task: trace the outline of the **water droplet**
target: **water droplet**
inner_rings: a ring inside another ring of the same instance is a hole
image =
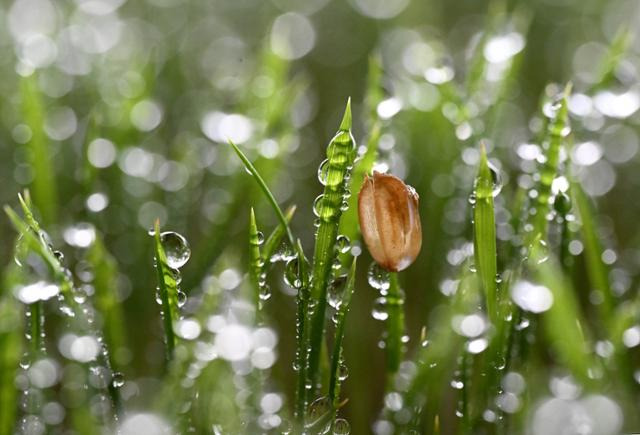
[[[350,425],[347,420],[346,420],[342,418],[338,418],[334,421],[333,430],[333,434],[336,435],[348,435],[350,432]]]
[[[347,279],[347,275],[341,275],[334,278],[330,283],[328,288],[327,297],[329,305],[338,310],[342,302],[342,298],[344,293],[345,285]]]
[[[265,238],[263,232],[259,231],[258,231],[256,235],[257,237],[257,243],[258,245],[262,245],[264,242]]]
[[[185,265],[189,259],[191,254],[191,251],[185,238],[181,234],[171,231],[161,233],[160,238],[163,248],[165,252],[168,266],[174,269],[178,269]]]
[[[372,310],[372,315],[374,319],[383,321],[387,319],[389,315],[387,308],[387,297],[378,297],[374,302],[374,306]]]
[[[310,424],[314,422],[326,414],[331,411],[331,405],[329,399],[325,395],[314,400],[309,406],[308,415]]]
[[[464,388],[464,384],[462,381],[458,380],[452,380],[450,383],[451,387],[455,389],[460,390]]]
[[[348,237],[344,235],[339,235],[336,239],[336,247],[338,251],[339,252],[343,254],[347,253],[350,249],[351,248],[350,241]]]
[[[187,294],[180,290],[178,290],[177,295],[177,299],[178,307],[180,308],[184,306],[187,301]]]
[[[347,366],[343,363],[342,362],[339,366],[338,373],[338,379],[341,381],[343,381],[347,379],[349,375],[349,371]]]
[[[313,206],[313,211],[315,216],[317,217],[321,217],[321,213],[323,208],[324,208],[324,195],[322,194],[318,195],[314,201]]]
[[[64,260],[64,256],[63,252],[59,251],[60,250],[57,250],[53,251],[53,253],[54,257],[59,261],[57,262],[62,263]]]
[[[124,376],[123,374],[119,372],[115,372],[112,376],[112,383],[113,387],[118,388],[122,387],[124,385],[125,379],[124,381]]]
[[[286,284],[293,288],[298,289],[302,286],[302,283],[298,276],[299,272],[299,262],[297,256],[289,260],[286,264],[285,269],[284,280]]]
[[[330,163],[329,165],[329,159],[326,159],[319,165],[318,170],[318,179],[320,183],[324,186],[327,182]]]
[[[368,273],[368,281],[370,286],[374,288],[380,290],[381,294],[385,294],[388,289],[390,285],[389,280],[389,275],[387,271],[374,262],[369,268]]]
[[[488,166],[490,170],[492,179],[492,196],[495,198],[501,191],[503,186],[503,182],[501,174],[498,168],[490,162],[488,162]]]

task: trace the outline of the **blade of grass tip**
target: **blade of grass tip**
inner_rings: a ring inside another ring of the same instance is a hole
[[[306,347],[309,351],[307,381],[312,387],[307,391],[309,395],[315,395],[316,391],[319,365],[325,327],[325,320],[327,301],[327,287],[330,276],[331,266],[335,257],[335,245],[338,232],[339,223],[342,212],[341,208],[347,188],[347,175],[354,160],[355,142],[351,133],[352,116],[349,98],[339,130],[327,146],[327,160],[321,164],[320,172],[322,181],[325,186],[323,194],[316,199],[314,205],[314,212],[318,216],[319,224],[316,234],[309,305],[314,307],[310,314],[310,330],[309,341]]]
[[[340,397],[340,368],[342,361],[342,357],[343,341],[345,329],[346,319],[355,285],[355,278],[357,257],[354,257],[352,262],[339,309],[337,315],[334,343],[332,352],[330,378],[328,392],[328,397],[335,413]]]
[[[599,66],[596,80],[589,89],[588,93],[592,93],[608,85],[615,78],[616,70],[628,49],[633,39],[634,33],[629,24],[625,22],[618,30]]]
[[[286,229],[283,225],[278,225],[267,238],[264,244],[261,255],[263,262],[264,260],[265,265],[269,264],[271,258],[276,251],[281,242],[283,236],[285,235]],[[285,216],[288,223],[290,223],[296,210],[296,206],[292,204],[285,212]]]
[[[543,144],[546,158],[540,172],[540,180],[537,190],[538,195],[535,205],[535,213],[532,218],[533,229],[529,234],[527,242],[528,246],[537,237],[544,241],[547,237],[547,233],[548,221],[547,216],[550,210],[550,205],[551,189],[553,181],[557,176],[560,158],[561,149],[566,137],[570,134],[571,130],[569,125],[567,100],[571,92],[572,84],[568,83],[565,88],[563,94],[558,102],[552,102],[551,110],[552,114],[548,124],[547,137]]]
[[[34,202],[41,214],[44,224],[51,224],[55,222],[57,213],[57,193],[55,176],[48,139],[43,129],[44,123],[44,110],[38,86],[36,74],[27,77],[23,77],[20,82],[20,89],[22,100],[22,109],[25,122],[31,129],[31,137],[27,144],[27,148],[29,156],[29,161],[32,166],[32,171],[35,176],[32,183]]]
[[[253,299],[256,311],[258,314],[262,309],[261,294],[265,286],[261,284],[261,277],[264,263],[261,257],[260,250],[261,236],[258,230],[254,210],[252,206],[250,210],[249,235],[249,251],[250,259],[249,276],[253,291]]]
[[[173,328],[174,322],[178,320],[178,315],[177,284],[173,274],[167,265],[167,259],[160,238],[160,227],[159,220],[156,220],[154,226],[155,258],[155,266],[157,274],[160,298],[162,302],[162,314],[164,327],[165,341],[165,355],[167,364],[172,361],[176,340]]]
[[[275,198],[268,187],[266,183],[257,170],[241,150],[229,139],[228,142],[236,153],[246,168],[257,182],[277,216],[281,224],[285,229],[289,241],[292,247],[296,246],[295,239],[289,225],[286,217],[280,208]]]
[[[496,276],[497,272],[496,247],[496,236],[493,191],[493,182],[491,172],[489,167],[484,143],[481,144],[479,169],[475,185],[475,202],[473,211],[474,221],[474,251],[475,265],[483,286],[488,316],[494,327],[498,328],[501,321],[498,308],[499,302],[497,298]]]

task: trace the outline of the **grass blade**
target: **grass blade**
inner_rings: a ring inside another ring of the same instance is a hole
[[[266,183],[257,170],[244,154],[233,142],[229,140],[229,143],[247,169],[256,181],[274,210],[281,224],[285,229],[290,244],[293,248],[296,244],[293,234],[291,231],[287,218],[280,208],[275,198],[268,187]]]
[[[549,122],[547,133],[548,137],[544,144],[546,150],[545,157],[545,161],[540,171],[540,181],[537,189],[538,195],[535,204],[535,213],[532,218],[533,229],[529,234],[528,244],[538,237],[542,240],[546,240],[547,234],[548,221],[547,216],[550,210],[551,190],[553,180],[557,177],[561,149],[566,137],[570,132],[568,117],[568,105],[567,100],[571,92],[571,83],[568,83],[559,101],[553,102],[551,108],[553,114]]]
[[[474,250],[475,264],[483,286],[488,317],[497,328],[501,320],[499,316],[496,281],[497,268],[496,251],[496,235],[493,196],[493,182],[484,144],[481,144],[481,151],[479,171],[476,179],[475,194],[475,201],[473,213],[474,219]]]
[[[313,259],[312,284],[309,303],[314,305],[314,311],[310,315],[311,319],[309,340],[307,349],[309,349],[307,382],[313,385],[308,394],[315,394],[322,345],[325,326],[325,319],[327,300],[327,286],[330,275],[332,262],[335,257],[335,243],[338,233],[339,221],[342,213],[341,208],[347,186],[346,182],[347,174],[353,162],[355,149],[355,142],[351,133],[351,109],[349,100],[346,108],[342,122],[337,133],[328,145],[327,152],[327,161],[322,164],[327,166],[324,193],[314,202],[314,210],[319,219],[319,225],[317,233]]]
[[[159,295],[161,300],[165,339],[165,357],[167,364],[172,360],[176,342],[176,338],[173,327],[179,316],[178,299],[178,291],[176,282],[173,271],[169,269],[165,252],[161,242],[160,227],[159,220],[156,220],[154,226],[155,267],[157,274]]]
[[[33,75],[21,79],[20,88],[22,99],[22,106],[25,122],[30,128],[32,135],[27,145],[31,164],[35,175],[32,186],[35,205],[41,214],[43,222],[47,225],[54,223],[56,219],[58,205],[56,182],[48,140],[44,131],[45,115],[40,93],[38,89],[37,76]]]
[[[253,207],[252,207],[250,212],[249,233],[249,256],[250,254],[249,276],[253,293],[253,301],[257,312],[261,311],[262,307],[261,298],[261,293],[264,286],[260,284],[264,261],[261,259],[260,246],[260,236],[258,230]]]
[[[344,292],[339,310],[337,314],[337,320],[332,355],[330,377],[328,392],[328,398],[334,409],[336,409],[339,401],[340,387],[340,378],[339,374],[342,357],[343,340],[344,336],[346,320],[346,316],[349,310],[349,306],[355,285],[355,278],[357,257],[354,256],[345,287]]]

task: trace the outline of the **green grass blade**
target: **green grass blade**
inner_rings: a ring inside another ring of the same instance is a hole
[[[179,316],[178,298],[177,296],[178,290],[173,271],[167,266],[167,258],[162,245],[160,235],[160,225],[157,219],[154,226],[155,258],[155,265],[157,276],[160,296],[162,303],[162,314],[164,327],[165,343],[165,356],[167,364],[172,360],[176,342],[176,338],[173,327]]]
[[[603,249],[597,233],[596,223],[594,222],[592,208],[580,185],[574,182],[571,186],[572,195],[581,223],[580,230],[584,244],[584,253],[587,265],[586,272],[593,289],[602,297],[602,303],[597,306],[602,317],[604,327],[609,328],[613,320],[614,296],[610,284],[608,276],[608,269],[602,260],[602,255]]]
[[[249,256],[250,254],[249,276],[253,292],[253,301],[257,311],[262,309],[260,294],[263,286],[260,283],[264,261],[261,259],[259,234],[255,217],[253,206],[250,211],[249,234]]]
[[[339,401],[340,389],[340,378],[339,374],[342,361],[342,352],[346,321],[346,317],[349,310],[349,306],[355,285],[355,278],[357,257],[354,256],[345,287],[344,292],[337,316],[337,320],[331,362],[330,378],[328,392],[328,398],[334,409],[336,409]]]
[[[31,138],[27,144],[30,164],[35,175],[32,184],[34,202],[42,217],[43,221],[47,226],[55,222],[57,213],[57,186],[48,139],[43,128],[45,120],[44,108],[38,88],[37,78],[35,74],[21,78],[20,89],[22,100],[22,109],[25,122],[31,130]]]
[[[590,370],[596,367],[592,357],[586,331],[586,324],[583,318],[573,289],[554,257],[543,260],[548,254],[541,251],[540,246],[532,248],[528,265],[535,275],[539,283],[549,289],[553,297],[553,302],[550,308],[541,315],[545,331],[552,347],[556,352],[560,359],[572,372],[576,378],[586,385],[593,384],[593,380],[589,375]]]
[[[484,145],[482,143],[481,148],[480,164],[475,189],[475,202],[473,211],[474,221],[474,249],[475,265],[483,286],[488,316],[492,324],[498,327],[501,321],[499,316],[496,281],[497,268],[496,251],[496,232],[493,197],[493,182]]]
[[[266,183],[254,166],[239,148],[231,141],[228,141],[246,168],[257,182],[277,216],[281,224],[286,230],[287,237],[292,247],[296,245],[295,239],[289,225],[288,221]]]
[[[331,266],[336,254],[334,248],[338,232],[340,218],[342,214],[341,206],[346,188],[346,176],[353,162],[355,149],[355,142],[351,133],[351,109],[349,100],[339,130],[329,144],[327,150],[327,167],[324,194],[314,203],[314,208],[319,220],[319,225],[316,238],[313,261],[312,284],[310,295],[310,304],[314,304],[314,310],[311,316],[310,332],[308,347],[309,351],[307,381],[313,386],[307,393],[315,394],[324,331],[327,300],[327,287],[330,276]]]
[[[538,195],[535,204],[535,213],[532,218],[533,229],[529,234],[528,245],[536,238],[540,238],[540,240],[546,240],[547,236],[548,221],[547,216],[550,210],[551,190],[552,184],[558,173],[561,149],[566,137],[570,132],[568,116],[568,105],[567,100],[571,92],[571,83],[566,86],[559,103],[551,103],[559,105],[554,110],[554,115],[549,121],[547,134],[547,138],[544,143],[545,152],[545,161],[540,170],[540,180],[537,191]]]

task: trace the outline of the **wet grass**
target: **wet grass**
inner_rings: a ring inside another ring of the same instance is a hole
[[[264,49],[253,75],[257,83],[269,83],[277,90],[266,99],[250,94],[234,102],[234,111],[248,115],[254,138],[217,138],[200,149],[194,137],[178,137],[196,156],[172,148],[158,152],[191,174],[181,193],[145,190],[152,182],[113,167],[98,175],[83,154],[84,194],[107,187],[115,206],[106,214],[81,212],[89,226],[73,226],[62,199],[66,186],[50,157],[54,149],[43,128],[47,107],[33,77],[21,79],[22,116],[32,133],[24,148],[35,176],[26,192],[4,210],[13,229],[12,257],[2,272],[0,312],[0,434],[56,431],[133,433],[143,427],[153,433],[366,433],[484,434],[541,433],[575,429],[577,414],[595,434],[638,430],[637,402],[640,394],[636,346],[640,344],[637,270],[619,260],[606,209],[586,192],[582,182],[588,166],[573,157],[574,146],[593,135],[592,119],[570,104],[621,85],[615,75],[630,43],[627,29],[618,33],[597,69],[595,84],[549,84],[540,97],[541,106],[524,121],[530,155],[511,149],[523,144],[503,143],[506,134],[523,135],[504,113],[517,107],[509,91],[520,76],[530,16],[524,12],[495,11],[475,41],[476,52],[459,67],[466,75],[458,78],[445,60],[426,78],[397,77],[379,56],[371,56],[363,97],[334,108],[334,136],[314,131],[313,141],[327,145],[314,155],[287,117],[308,82],[292,73],[288,63]],[[365,176],[375,170],[401,173],[420,192],[425,251],[407,271],[387,273],[373,263],[359,234],[356,198]],[[433,109],[418,111],[400,89],[419,84],[438,94]],[[198,161],[214,145],[223,169],[212,173]],[[107,134],[133,139],[142,135],[126,125]],[[147,208],[153,216],[151,236],[142,227],[149,220],[138,211]],[[604,113],[597,119],[604,124],[618,122]],[[318,179],[311,189],[299,180]],[[133,231],[125,220],[139,219]]]

